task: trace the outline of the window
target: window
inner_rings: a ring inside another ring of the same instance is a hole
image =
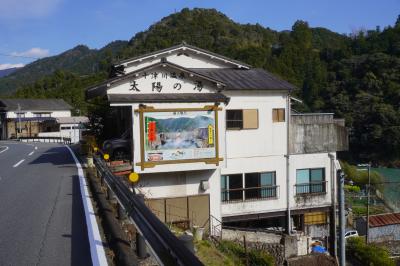
[[[231,175],[222,175],[221,178],[221,193],[222,193],[221,197],[222,201],[238,200],[242,200],[243,196],[243,192],[242,194],[243,189],[242,174],[235,174]]]
[[[276,190],[277,192],[275,172],[267,172],[265,173],[245,173],[245,199],[254,199],[265,198],[276,197]]]
[[[257,129],[258,127],[258,110],[256,109],[245,109],[243,110],[227,110],[226,113],[226,123],[227,121],[226,128],[229,129]]]
[[[226,123],[227,121],[226,128],[229,129],[242,129],[243,127],[243,110],[227,110],[226,113]]]
[[[283,108],[274,108],[272,111],[272,116],[273,122],[285,122],[285,109]]]
[[[25,118],[25,113],[23,112],[19,112],[21,113],[16,113],[18,119],[19,118]]]
[[[264,173],[248,173],[244,174],[245,181],[244,185],[242,180],[243,176],[242,174],[226,175],[221,176],[221,199],[223,202],[235,200],[239,200],[242,201],[250,199],[255,199],[276,198],[277,194],[278,186],[276,186],[276,172],[266,172]]]
[[[51,113],[33,113],[34,115],[34,117],[51,117]]]
[[[326,192],[325,181],[325,169],[323,168],[318,168],[314,169],[298,169],[296,172],[296,194],[319,193],[324,193]]]

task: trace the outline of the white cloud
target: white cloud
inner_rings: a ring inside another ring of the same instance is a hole
[[[45,16],[53,12],[56,8],[63,0],[1,0],[0,9],[0,19],[10,19],[12,20],[17,19],[36,18]]]
[[[21,63],[13,64],[6,63],[4,64],[0,64],[0,70],[8,69],[11,68],[22,67],[25,65]]]
[[[13,56],[31,57],[37,58],[41,58],[44,57],[49,56],[49,51],[48,49],[44,49],[36,47],[35,47],[26,51],[20,52],[14,52],[10,54]]]

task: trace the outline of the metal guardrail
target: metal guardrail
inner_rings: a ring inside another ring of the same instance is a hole
[[[319,194],[326,193],[326,187],[327,181],[314,181],[316,182],[303,183],[299,184],[295,184],[295,194],[298,195],[315,194]]]
[[[272,186],[268,185],[269,186],[248,187],[244,188],[226,189],[221,189],[221,200],[225,203],[252,200],[259,200],[274,199],[279,198],[279,186],[275,185]]]
[[[28,142],[28,141],[37,142],[52,143],[56,143],[71,144],[71,138],[57,137],[20,137],[16,140],[22,141],[23,142],[24,140]]]
[[[172,234],[168,228],[151,212],[145,204],[142,197],[129,190],[129,188],[117,177],[113,175],[105,163],[100,157],[95,155],[94,158],[94,163],[101,177],[114,194],[119,203],[124,209],[128,217],[129,217],[145,240],[149,248],[156,259],[161,265],[191,265],[189,266],[203,265],[195,255],[190,252],[176,236]]]

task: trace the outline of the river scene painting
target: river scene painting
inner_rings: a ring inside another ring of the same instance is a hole
[[[215,116],[213,111],[199,111],[183,112],[155,112],[145,113],[144,125],[145,131],[145,157],[146,161],[158,161],[177,160],[196,159],[213,158],[216,156],[215,149]]]

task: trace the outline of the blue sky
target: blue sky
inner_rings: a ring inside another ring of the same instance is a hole
[[[378,24],[382,28],[389,25],[393,25],[400,12],[400,0],[387,0],[383,1],[365,0],[338,0],[334,1],[322,0],[282,0],[278,1],[262,0],[200,0],[196,1],[182,0],[70,0],[0,0],[0,70],[10,66],[27,64],[35,59],[20,57],[44,57],[58,54],[79,44],[84,44],[92,48],[100,48],[114,40],[128,40],[137,32],[145,30],[152,24],[166,16],[185,7],[216,8],[238,23],[257,23],[275,30],[288,30],[298,18],[307,21],[313,27],[321,26],[340,33],[350,33],[361,28],[374,29]],[[5,54],[14,56],[3,56]]]

